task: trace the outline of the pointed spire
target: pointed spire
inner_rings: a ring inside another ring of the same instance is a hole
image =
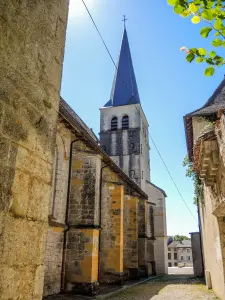
[[[135,104],[140,103],[139,95],[133,66],[132,61],[129,45],[126,28],[124,26],[124,31],[122,41],[117,67],[114,78],[110,99],[106,104],[105,107],[112,106],[119,106],[124,105]]]

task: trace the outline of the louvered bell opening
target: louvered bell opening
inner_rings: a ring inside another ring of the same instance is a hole
[[[113,117],[111,121],[111,130],[117,130],[117,123],[118,125],[117,117]]]
[[[122,119],[122,129],[129,129],[129,117],[128,116],[124,116]]]

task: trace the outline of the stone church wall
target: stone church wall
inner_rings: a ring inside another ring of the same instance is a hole
[[[121,182],[120,178],[113,172],[109,168],[105,168],[103,173],[102,196],[102,212],[100,248],[100,275],[99,273],[101,283],[120,283],[123,278],[123,273],[124,269],[123,264],[123,256],[124,234],[124,219],[123,215],[124,211],[124,187]]]
[[[137,279],[139,275],[138,267],[138,206],[139,198],[134,196],[129,195],[125,195],[124,219],[124,254],[123,252],[124,258],[124,269],[128,271],[131,279]]]
[[[152,185],[150,183],[146,182],[147,195],[148,194],[151,200],[152,198],[153,200],[156,205],[153,209],[154,209],[154,233],[155,235],[154,250],[156,265],[156,273],[159,274],[163,274],[168,272],[168,265],[167,260],[168,262],[167,253],[167,237],[166,216],[165,197],[162,192]]]
[[[0,296],[2,300],[6,299],[41,300],[42,296],[44,275],[44,259],[45,237],[47,232],[48,212],[48,204],[50,199],[56,124],[58,113],[59,96],[68,8],[68,1],[63,0],[55,1],[25,1],[3,0],[0,4],[0,18],[1,54],[0,63],[1,67],[0,86],[0,155],[1,159],[0,184],[1,195],[0,208]]]
[[[62,259],[63,251],[63,243],[65,224],[65,217],[67,197],[70,150],[70,145],[72,138],[70,130],[66,128],[64,124],[58,122],[56,138],[55,156],[53,172],[52,191],[51,199],[49,202],[49,226],[46,240],[45,263],[44,296],[59,293],[61,285]]]

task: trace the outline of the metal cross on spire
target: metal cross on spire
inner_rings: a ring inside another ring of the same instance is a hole
[[[127,20],[126,15],[123,15],[123,17],[124,17],[122,21],[124,22],[124,27],[126,27],[126,22],[128,19]]]

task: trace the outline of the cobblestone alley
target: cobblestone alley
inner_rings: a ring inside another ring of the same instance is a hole
[[[202,281],[196,280],[191,276],[187,275],[168,275],[166,276],[161,276],[156,279],[152,281],[149,281],[133,287],[111,297],[106,298],[112,300],[197,300],[214,300],[219,299],[212,291],[208,291],[206,287]],[[93,298],[78,296],[62,296],[58,295],[53,297],[47,297],[47,300],[80,300],[93,299]],[[106,299],[101,296],[99,296],[95,299]]]

